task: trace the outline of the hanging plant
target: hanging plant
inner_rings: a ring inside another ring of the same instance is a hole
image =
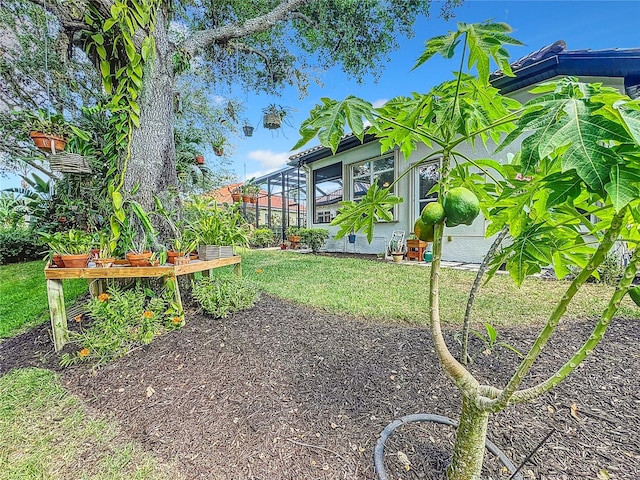
[[[202,155],[197,155],[195,158],[197,164],[199,165],[203,165],[205,162],[204,156]]]
[[[283,119],[287,116],[287,110],[283,107],[275,104],[271,104],[262,110],[264,115],[263,118],[263,125],[265,128],[273,130],[281,127]]]
[[[250,125],[246,124],[242,127],[243,129],[244,135],[247,137],[251,137],[253,133],[254,129],[254,127]]]
[[[63,151],[69,138],[74,135],[75,131],[71,124],[66,121],[63,115],[59,114],[53,114],[41,108],[34,112],[28,111],[22,111],[17,113],[18,121],[24,131],[28,133],[37,148],[45,152],[49,152],[54,153]]]

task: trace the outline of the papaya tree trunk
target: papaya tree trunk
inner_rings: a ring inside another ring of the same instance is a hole
[[[126,168],[124,188],[129,192],[139,183],[139,188],[134,198],[148,211],[153,209],[154,204],[153,195],[162,192],[177,189],[178,180],[176,170],[174,135],[173,130],[174,121],[173,98],[174,75],[172,61],[173,52],[167,36],[167,20],[161,7],[157,13],[157,19],[153,34],[156,46],[156,54],[145,63],[142,92],[138,100],[140,107],[140,127],[133,130],[131,142],[131,155]],[[169,210],[172,205],[165,205]]]
[[[480,480],[484,455],[489,415],[488,411],[478,408],[473,400],[463,395],[462,409],[454,447],[452,462],[447,471],[447,480]]]

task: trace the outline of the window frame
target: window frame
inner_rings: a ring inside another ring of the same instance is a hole
[[[396,181],[398,177],[398,171],[397,150],[392,151],[387,153],[348,164],[346,173],[349,180],[349,200],[357,202],[360,201],[360,198],[356,198],[354,184],[357,178],[364,178],[364,175],[354,175],[354,169],[369,162],[370,164],[368,175],[369,187],[373,184],[375,176],[382,173],[391,172],[393,173],[392,183]],[[387,159],[391,159],[393,164],[392,168],[376,171],[373,167],[373,163],[380,160],[385,160]],[[392,210],[393,218],[393,222],[398,222],[398,208],[396,204]],[[395,195],[398,189],[398,185],[394,185],[392,192]],[[377,220],[377,223],[390,223],[384,220]]]
[[[317,210],[317,205],[316,186],[318,182],[317,178],[319,173],[324,170],[335,169],[339,171],[339,175],[322,179],[320,183],[335,180],[342,182],[342,194],[341,199],[336,202],[338,204],[343,201],[345,196],[344,194],[345,184],[344,179],[343,162],[339,161],[340,162],[335,162],[313,170],[311,175],[312,179],[313,205],[313,224],[320,224],[327,225],[332,221],[331,212],[320,212],[323,213],[327,213],[329,220],[320,221]]]

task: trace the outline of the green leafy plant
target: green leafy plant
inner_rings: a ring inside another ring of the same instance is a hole
[[[15,113],[22,130],[27,134],[33,131],[68,139],[74,135],[78,135],[85,138],[88,134],[77,128],[67,121],[62,114],[56,113],[52,113],[44,109],[38,109],[34,111],[21,111]]]
[[[79,362],[92,362],[97,365],[105,364],[125,355],[135,348],[150,343],[155,337],[181,327],[184,322],[183,314],[172,306],[173,293],[168,290],[158,295],[138,284],[133,288],[126,290],[114,285],[110,286],[106,292],[91,300],[86,305],[87,315],[80,315],[75,319],[80,325],[80,332],[70,332],[70,341],[80,349],[72,354],[67,353],[63,354],[60,361],[61,365],[66,366]]]
[[[237,275],[226,275],[228,276],[210,277],[203,277],[193,282],[192,297],[196,300],[203,310],[217,318],[226,318],[230,313],[253,307],[258,297],[258,290],[256,284]]]
[[[256,229],[253,233],[253,237],[251,243],[254,246],[260,248],[268,247],[273,245],[275,240],[275,234],[271,229],[267,228]]]
[[[303,228],[298,231],[301,237],[302,243],[307,245],[308,247],[312,249],[313,253],[317,253],[324,244],[329,237],[329,231],[325,229],[319,228]]]
[[[89,254],[91,249],[95,244],[94,239],[91,235],[84,231],[73,229],[66,232],[57,232],[52,234],[40,232],[43,241],[47,243],[52,253],[57,253],[63,255],[74,255]]]
[[[382,152],[398,146],[406,159],[411,157],[420,142],[431,148],[429,154],[406,171],[438,157],[442,164],[437,191],[443,199],[452,188],[463,186],[478,198],[481,211],[489,221],[488,236],[507,229],[511,239],[493,259],[489,279],[503,263],[519,287],[528,275],[540,272],[542,267],[552,265],[558,278],[566,276],[574,265],[580,269],[505,386],[499,387],[481,383],[463,364],[454,358],[441,331],[439,278],[445,218],[434,224],[433,258],[428,293],[432,339],[443,370],[462,393],[462,407],[452,460],[447,472],[448,480],[466,480],[480,478],[490,414],[535,398],[559,384],[591,353],[604,334],[636,275],[640,254],[635,247],[640,237],[640,102],[600,84],[585,85],[572,78],[546,83],[530,90],[535,97],[524,105],[504,96],[489,84],[490,60],[495,61],[505,75],[512,75],[504,45],[521,43],[509,36],[511,29],[507,24],[489,23],[459,24],[454,32],[428,40],[416,68],[437,54],[451,59],[458,50],[462,60],[454,79],[433,88],[430,92],[392,99],[377,109],[368,102],[351,96],[340,102],[326,98],[301,125],[299,148],[316,135],[322,144],[336,151],[347,124],[356,137],[363,139],[365,121],[372,123],[368,131],[379,139]],[[559,324],[564,313],[578,291],[602,263],[618,238],[627,241],[635,250],[599,320],[595,321],[588,338],[549,379],[523,389],[522,383]],[[339,236],[354,230],[364,230],[371,241],[375,220],[401,201],[392,195],[392,185],[386,190],[373,185],[360,203],[347,203],[333,223],[340,227]],[[492,159],[474,159],[460,151],[461,144],[499,144],[495,154],[518,139],[522,145],[512,164],[504,165]],[[476,70],[476,77],[462,70]],[[591,223],[592,214],[598,217],[597,223]]]
[[[261,190],[261,186],[255,183],[255,178],[251,178],[238,188],[241,194],[247,195],[255,197],[259,194]]]
[[[521,358],[524,356],[518,349],[507,343],[499,340],[498,331],[489,323],[485,322],[485,333],[474,330],[469,330],[473,335],[482,341],[485,347],[479,351],[476,355],[467,359],[469,361],[473,361],[480,353],[489,354],[493,353],[497,347],[501,347],[511,351]],[[454,337],[462,344],[462,332],[458,332]]]
[[[9,228],[0,226],[0,265],[5,264],[21,262],[43,258],[42,257],[43,246],[38,237],[32,229],[24,227],[17,227]]]
[[[199,198],[193,198],[186,207],[185,217],[193,231],[202,245],[224,245],[245,246],[249,245],[249,232],[245,221],[239,208],[232,206],[223,207],[214,202]]]
[[[303,227],[299,227],[294,225],[289,225],[291,226],[287,227],[286,232],[287,237],[296,236],[300,236],[300,232]]]

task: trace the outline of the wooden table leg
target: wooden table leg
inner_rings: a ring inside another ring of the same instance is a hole
[[[242,276],[242,267],[241,263],[236,263],[234,266],[234,273],[239,276]]]
[[[62,280],[56,279],[47,279],[47,289],[50,314],[53,336],[55,351],[59,352],[68,341],[68,332]]]

